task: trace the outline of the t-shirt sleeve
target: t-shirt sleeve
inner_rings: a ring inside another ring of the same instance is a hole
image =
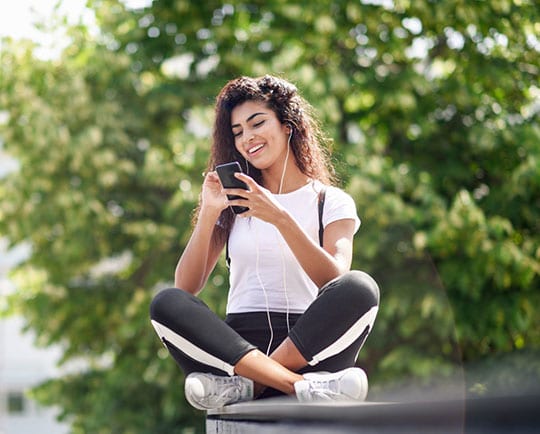
[[[350,195],[337,187],[327,187],[322,220],[324,227],[335,221],[343,219],[353,219],[355,222],[355,227],[354,232],[356,233],[360,226],[361,222],[358,216],[355,203]]]

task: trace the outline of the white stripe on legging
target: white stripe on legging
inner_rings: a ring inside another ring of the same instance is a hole
[[[310,362],[309,360],[309,365],[313,366],[321,361],[333,356],[343,351],[357,339],[358,339],[367,327],[371,330],[377,314],[378,306],[374,306],[365,314],[344,334],[329,346],[314,356]]]
[[[154,320],[151,320],[152,324],[160,338],[165,339],[177,348],[192,358],[202,363],[219,369],[225,372],[230,376],[234,375],[234,366],[227,363],[199,348],[184,338],[174,332],[170,329]]]

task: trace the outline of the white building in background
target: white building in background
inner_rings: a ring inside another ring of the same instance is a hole
[[[70,432],[68,426],[57,422],[55,409],[45,408],[29,398],[26,393],[29,389],[47,379],[58,375],[56,363],[60,356],[59,348],[37,349],[33,343],[33,336],[29,333],[22,333],[24,322],[22,318],[13,316],[6,319],[0,318],[0,434],[32,434],[36,433],[51,434],[62,434]],[[14,290],[13,286],[6,277],[7,272],[20,258],[24,253],[24,249],[16,249],[8,253],[4,244],[0,238],[0,304],[7,295]]]

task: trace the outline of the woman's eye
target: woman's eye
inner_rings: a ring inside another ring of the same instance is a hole
[[[239,131],[237,132],[233,132],[233,137],[236,138],[240,136],[241,136],[242,132],[243,131]]]
[[[260,121],[254,124],[254,127],[258,127],[262,125],[263,123],[264,125],[265,120],[261,120],[263,121]]]

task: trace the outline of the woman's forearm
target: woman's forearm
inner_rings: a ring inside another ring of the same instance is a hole
[[[350,256],[347,252],[349,247],[342,248],[338,245],[332,254],[322,248],[310,237],[305,232],[291,215],[285,212],[276,222],[276,226],[285,240],[287,244],[306,273],[310,278],[319,288],[331,280],[349,270],[350,266]]]
[[[213,210],[209,211],[201,210],[191,237],[177,264],[175,272],[175,286],[196,295],[202,289],[217,261],[222,246],[216,246],[212,238],[213,229],[219,216],[219,212]]]

